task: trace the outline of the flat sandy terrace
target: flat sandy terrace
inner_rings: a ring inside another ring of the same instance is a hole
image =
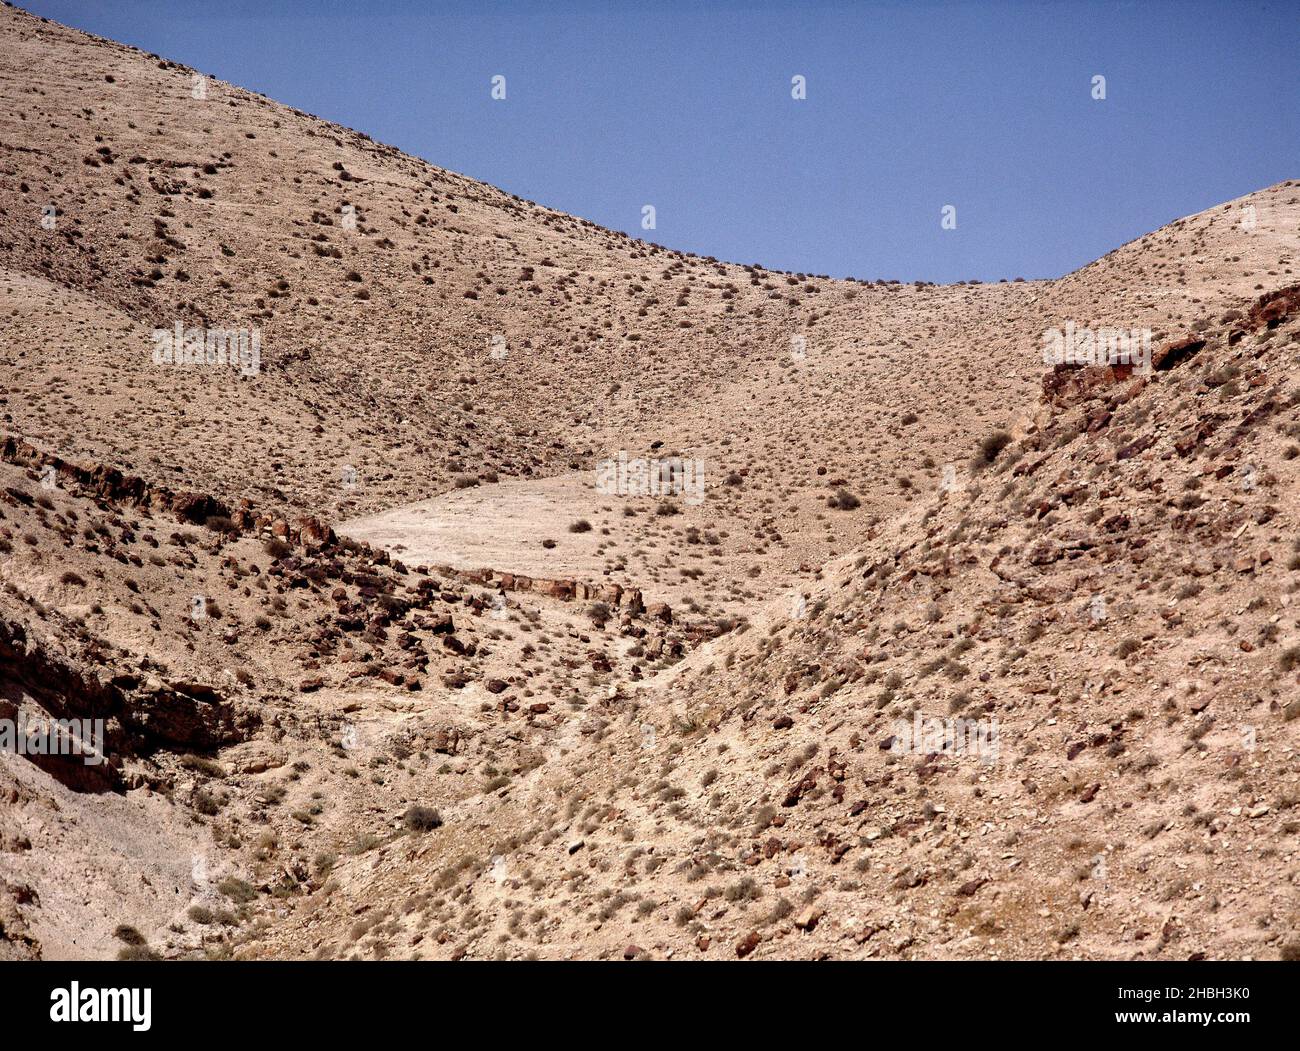
[[[344,522],[335,527],[340,534],[383,548],[409,565],[444,565],[465,571],[486,568],[531,576],[598,582],[605,578],[635,584],[624,572],[609,569],[620,553],[630,555],[628,532],[621,527],[623,498],[597,493],[593,472],[576,472],[545,479],[511,480],[453,491],[434,498]],[[582,520],[591,524],[589,532],[570,532],[570,526]],[[549,549],[542,544],[548,540],[555,542]]]

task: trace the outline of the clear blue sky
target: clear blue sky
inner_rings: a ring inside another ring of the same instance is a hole
[[[863,3],[776,2],[403,2],[399,0],[24,0],[29,11],[166,56],[530,199],[681,250],[809,273],[942,281],[1057,276],[1177,217],[1300,174],[1300,2]],[[957,230],[940,229],[941,207],[957,206]],[[657,209],[657,230],[642,233],[641,206]],[[506,76],[507,100],[490,99],[490,78]],[[807,100],[791,99],[791,76],[807,77]],[[1091,78],[1105,75],[1107,99],[1091,98]]]

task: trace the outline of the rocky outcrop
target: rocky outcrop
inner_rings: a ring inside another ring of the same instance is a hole
[[[1042,378],[1042,401],[1058,409],[1071,407],[1110,390],[1120,383],[1134,378],[1132,366],[1120,364],[1100,366],[1071,364],[1058,364]],[[1133,383],[1140,387],[1142,380],[1136,378]]]
[[[298,516],[291,519],[278,515],[255,512],[251,501],[243,498],[235,510],[208,494],[192,491],[175,492],[103,464],[76,464],[44,451],[11,434],[0,445],[0,459],[39,474],[52,467],[62,487],[78,489],[101,501],[133,506],[156,513],[170,513],[180,522],[196,525],[205,525],[239,533],[274,536],[296,546],[319,546],[337,544],[337,537],[330,526],[314,516]]]
[[[101,500],[131,505],[154,511],[173,513],[179,521],[202,524],[212,517],[229,516],[229,510],[210,496],[192,492],[177,493],[103,464],[76,464],[44,451],[11,434],[0,445],[0,459],[38,473],[51,467],[62,483],[74,486]]]
[[[1300,284],[1294,284],[1261,295],[1247,314],[1246,323],[1249,328],[1265,327],[1274,328],[1286,318],[1300,311]]]
[[[487,569],[475,570],[462,570],[441,566],[437,570],[444,575],[466,582],[510,592],[528,592],[563,601],[587,600],[604,602],[610,606],[638,615],[646,611],[641,589],[628,588],[613,582],[593,584],[567,579],[542,578]]]
[[[1190,336],[1163,344],[1152,356],[1152,366],[1155,371],[1166,371],[1184,364],[1206,347],[1206,340]]]
[[[260,722],[257,713],[224,697],[215,688],[199,683],[166,683],[127,672],[112,675],[108,669],[90,670],[96,662],[87,654],[84,662],[54,652],[33,639],[21,625],[0,618],[0,717],[15,719],[26,697],[40,707],[39,720],[103,719],[103,763],[88,764],[81,755],[28,757],[70,788],[79,791],[122,790],[122,760],[162,749],[211,750],[246,739]]]

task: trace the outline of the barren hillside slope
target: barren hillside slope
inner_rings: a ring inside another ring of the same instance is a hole
[[[1297,948],[1300,626],[1298,619],[1300,396],[1293,379],[1300,340],[1300,285],[1224,314],[1165,356],[1148,380],[1101,367],[1048,372],[1042,409],[1021,436],[953,489],[928,496],[857,556],[839,561],[807,595],[770,605],[745,629],[705,644],[666,677],[602,700],[567,754],[450,814],[445,827],[411,849],[400,843],[339,867],[332,891],[306,900],[280,934],[248,951],[308,955],[766,957],[1271,957]]]
[[[0,752],[0,956],[365,956],[1274,954],[1295,932],[1293,590],[1296,303],[1300,184],[1285,182],[1172,223],[1061,279],[941,286],[781,273],[673,252],[520,199],[175,63],[0,6],[0,719],[104,719],[103,762]],[[1161,365],[1149,378],[1044,365],[1043,333],[1068,326],[1148,330]],[[999,721],[999,752],[991,760],[881,748],[911,714]],[[156,352],[175,329],[245,333],[243,360],[175,364]],[[684,491],[609,482],[609,464],[644,463],[657,486],[681,459],[700,468]]]

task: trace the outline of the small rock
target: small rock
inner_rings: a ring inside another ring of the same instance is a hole
[[[824,914],[824,910],[819,909],[815,907],[809,907],[795,919],[795,925],[802,930],[810,931],[814,929]]]

